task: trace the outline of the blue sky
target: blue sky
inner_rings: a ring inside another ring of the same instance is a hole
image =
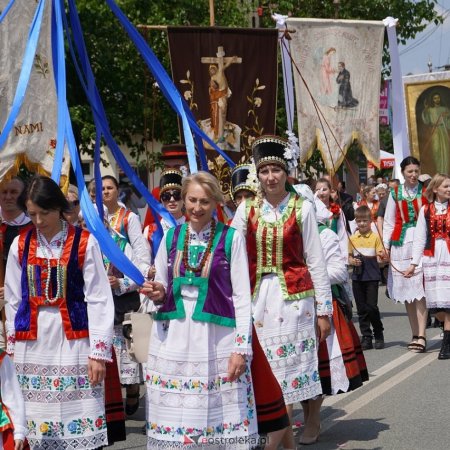
[[[444,23],[438,26],[430,24],[419,34],[412,40],[408,41],[406,45],[399,47],[401,67],[403,75],[411,74],[418,74],[428,72],[428,68],[427,64],[430,59],[433,65],[433,71],[439,71],[438,67],[446,64],[450,64],[450,0],[438,0],[435,8],[445,19]]]

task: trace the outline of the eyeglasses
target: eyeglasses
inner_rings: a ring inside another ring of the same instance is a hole
[[[169,202],[172,198],[176,201],[180,201],[181,199],[181,192],[178,190],[174,190],[176,191],[167,191],[162,193],[160,197],[161,201],[165,202]]]

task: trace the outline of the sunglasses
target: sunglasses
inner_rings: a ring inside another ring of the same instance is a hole
[[[161,194],[160,199],[164,202],[169,202],[172,198],[176,201],[180,201],[181,199],[181,192],[178,190],[174,190],[176,191],[167,191]]]

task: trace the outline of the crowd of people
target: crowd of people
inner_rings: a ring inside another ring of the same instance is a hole
[[[165,148],[166,165],[154,194],[173,217],[176,227],[161,218],[148,216],[143,223],[127,204],[133,195],[121,195],[119,182],[109,174],[102,179],[105,226],[118,247],[134,264],[146,280],[141,286],[122,272],[103,253],[95,238],[85,228],[77,188],[71,185],[66,194],[48,177],[37,175],[27,182],[17,177],[1,183],[0,298],[3,315],[0,348],[0,449],[100,449],[126,438],[124,421],[138,410],[143,382],[145,386],[147,449],[186,448],[271,449],[294,449],[293,405],[302,404],[305,425],[299,443],[305,445],[316,443],[320,434],[320,411],[324,395],[335,395],[359,388],[369,378],[363,350],[385,348],[384,329],[378,305],[378,290],[388,266],[387,289],[390,298],[405,305],[411,328],[408,351],[425,353],[427,315],[430,310],[443,323],[444,335],[438,359],[450,359],[450,283],[447,273],[450,262],[450,177],[440,173],[421,182],[419,161],[409,156],[400,164],[405,182],[383,180],[363,187],[355,203],[342,184],[337,191],[328,177],[318,179],[311,188],[290,178],[289,142],[276,136],[261,136],[252,143],[253,162],[232,168],[228,215],[234,215],[224,220],[225,199],[217,179],[206,171],[188,175],[184,151],[178,146]],[[142,365],[129,353],[131,334],[124,331],[125,314],[138,311],[144,302],[153,318],[147,361]],[[356,306],[360,331],[359,337],[352,320],[352,301]],[[158,219],[165,234],[160,242],[154,238]],[[95,182],[87,187],[95,203]]]

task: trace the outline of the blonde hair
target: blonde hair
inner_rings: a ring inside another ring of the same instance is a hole
[[[209,197],[219,204],[224,204],[225,202],[224,196],[220,187],[218,180],[214,176],[207,172],[203,171],[198,172],[190,175],[183,179],[182,187],[181,192],[183,200],[184,201],[186,197],[188,189],[191,184],[197,184],[201,186],[205,191]]]
[[[79,192],[77,186],[70,184],[68,188],[68,194],[70,193],[74,195],[77,198],[75,199],[79,199]]]
[[[428,185],[426,189],[425,196],[430,203],[435,201],[436,199],[436,195],[434,191],[433,193],[433,190],[439,188],[439,187],[445,180],[450,178],[450,176],[446,174],[440,173],[436,173],[433,177]]]

